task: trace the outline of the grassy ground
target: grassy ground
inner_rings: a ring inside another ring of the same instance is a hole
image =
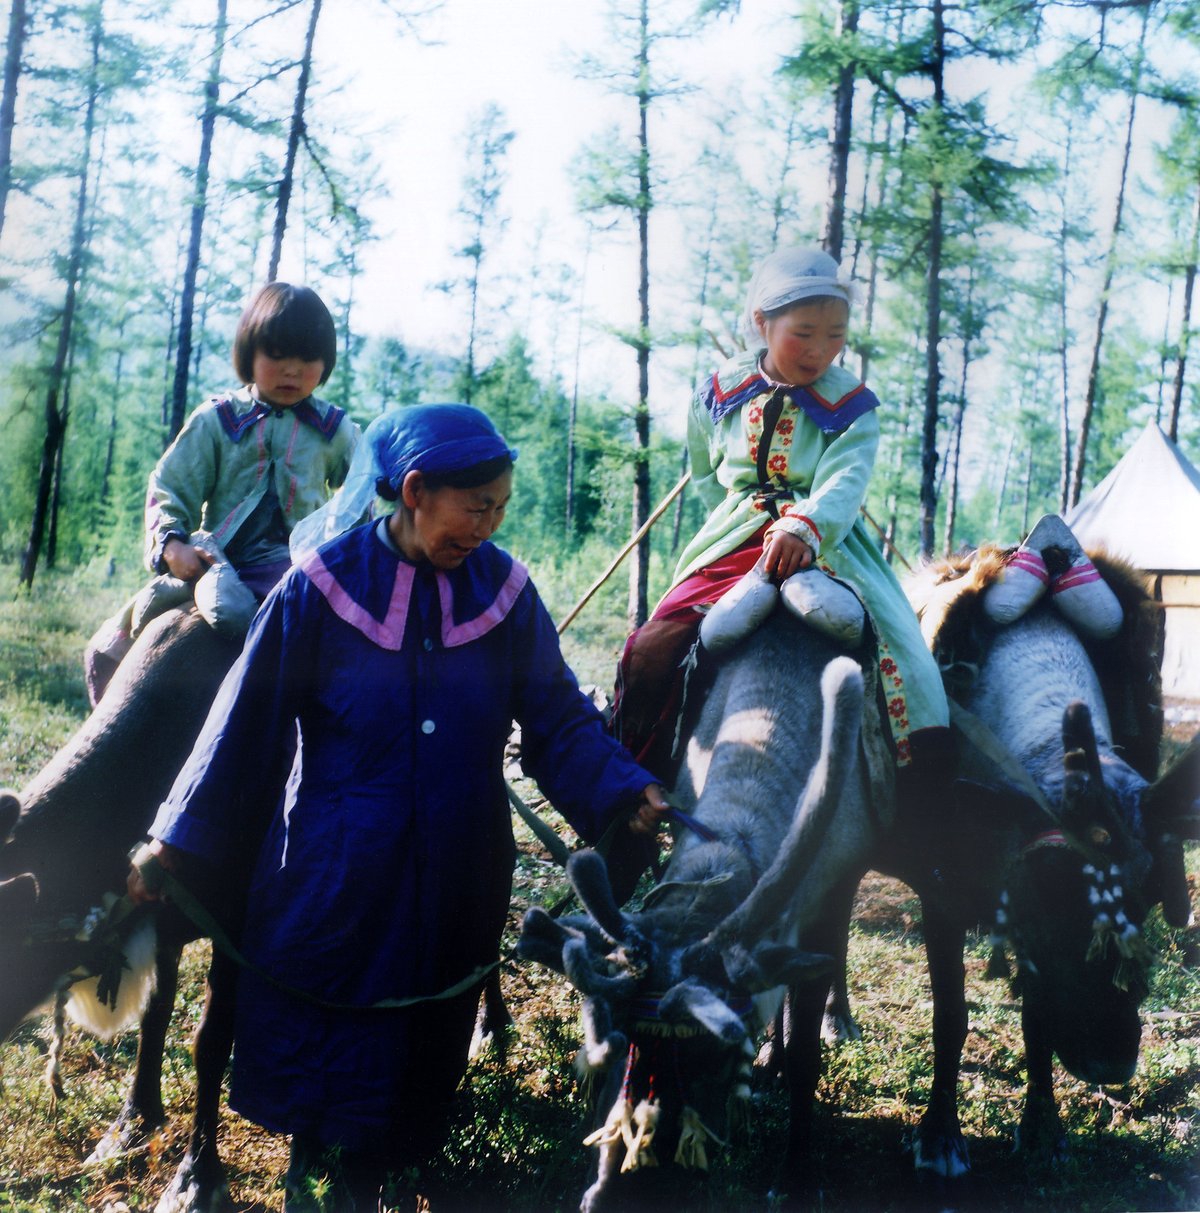
[[[1200,1208],[1200,971],[1185,964],[1185,939],[1173,937],[1156,918],[1150,928],[1162,956],[1143,1013],[1143,1050],[1136,1077],[1124,1087],[1096,1091],[1060,1074],[1059,1095],[1072,1153],[1060,1166],[1028,1166],[1010,1152],[1023,1093],[1019,1011],[1004,982],[984,981],[985,947],[974,940],[968,960],[971,1025],[960,1088],[975,1176],[957,1206],[999,1213],[1021,1210],[1176,1210]],[[828,1051],[819,1097],[818,1208],[829,1211],[912,1210],[943,1205],[943,1195],[914,1186],[904,1140],[921,1113],[931,1080],[930,1003],[915,899],[897,882],[871,876],[861,890],[850,952],[851,995],[864,1040]],[[199,1012],[207,945],[197,943],[186,953],[184,983],[164,1069],[168,1125],[144,1150],[97,1166],[82,1162],[121,1106],[136,1044],[133,1032],[103,1045],[72,1029],[62,1061],[67,1096],[55,1106],[42,1077],[50,1038],[46,1019],[33,1018],[0,1051],[0,1213],[52,1210],[137,1210],[153,1208],[182,1151],[192,1101],[193,1073],[187,1046]],[[460,1118],[436,1178],[453,1181],[462,1208],[530,1213],[575,1209],[591,1159],[580,1143],[585,1112],[573,1084],[571,1060],[578,1043],[576,1001],[560,978],[508,959],[501,977],[519,1029],[505,1064],[493,1058],[474,1064],[464,1090]],[[73,730],[84,710],[79,658],[87,633],[130,587],[43,576],[32,598],[14,594],[11,571],[0,570],[0,784],[20,785]],[[755,1095],[751,1131],[732,1154],[716,1163],[706,1189],[673,1207],[713,1211],[771,1207],[767,1195],[783,1140],[787,1112],[781,1092],[765,1081]],[[223,1147],[236,1209],[279,1210],[285,1143],[226,1112]],[[522,827],[508,948],[527,905],[552,903],[566,888],[558,871]],[[601,672],[612,656],[606,647],[591,658]],[[1189,854],[1194,893],[1200,855]]]

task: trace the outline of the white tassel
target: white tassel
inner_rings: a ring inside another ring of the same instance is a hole
[[[584,1138],[583,1145],[588,1146],[607,1147],[621,1141],[628,1145],[633,1140],[632,1121],[632,1103],[622,1095],[617,1100],[603,1125]]]
[[[727,1143],[723,1141],[704,1124],[695,1109],[687,1105],[683,1110],[681,1121],[681,1132],[674,1161],[682,1167],[708,1171],[708,1160],[706,1146],[707,1141],[711,1140],[721,1147],[725,1147]]]
[[[629,1140],[626,1157],[621,1167],[621,1172],[625,1173],[645,1167],[656,1167],[658,1163],[652,1148],[652,1143],[661,1113],[660,1103],[657,1099],[652,1102],[647,1100],[642,1100],[633,1111],[632,1120],[634,1132]]]
[[[68,995],[66,987],[60,987],[55,996],[52,1020],[52,1031],[45,1072],[45,1078],[51,1093],[51,1104],[54,1108],[65,1093],[62,1077],[61,1065],[65,1036],[65,1008]]]

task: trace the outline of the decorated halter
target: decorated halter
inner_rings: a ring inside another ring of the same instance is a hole
[[[602,1126],[584,1138],[583,1144],[614,1152],[624,1147],[625,1155],[620,1167],[621,1174],[658,1165],[653,1145],[661,1114],[660,1092],[666,1082],[672,1083],[680,1097],[682,1123],[673,1162],[684,1168],[708,1171],[708,1143],[725,1149],[729,1144],[703,1122],[699,1112],[683,1100],[683,1084],[679,1059],[679,1042],[704,1035],[707,1031],[698,1024],[668,1022],[659,1015],[659,995],[639,995],[631,1002],[633,1040],[629,1043],[620,1093]],[[750,1097],[749,1077],[755,1051],[749,1035],[743,1045],[744,1052],[738,1068],[738,1079],[730,1095],[730,1107],[744,1109]],[[729,1007],[745,1021],[754,1013],[752,999],[745,998],[731,1002]],[[635,1079],[638,1061],[647,1062],[645,1079]]]
[[[1060,827],[1041,832],[1022,848],[1021,861],[1043,849],[1063,849],[1072,851],[1084,860],[1080,870],[1087,884],[1087,901],[1093,911],[1092,934],[1086,957],[1089,963],[1102,959],[1113,946],[1119,955],[1113,976],[1113,984],[1122,991],[1128,991],[1132,985],[1144,983],[1150,966],[1149,949],[1138,926],[1129,916],[1125,905],[1122,868],[1098,853],[1097,847],[1109,840],[1102,827],[1094,827],[1104,838],[1094,837],[1092,846]],[[1017,956],[1019,966],[1029,971],[1033,962],[1021,955],[1018,936],[1012,931],[1010,894],[1006,887],[1000,895],[989,940],[991,949],[986,976],[992,978],[1010,976],[1004,951],[1010,946]]]

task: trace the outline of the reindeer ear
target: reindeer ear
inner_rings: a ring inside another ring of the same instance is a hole
[[[14,791],[5,788],[0,790],[0,843],[7,841],[19,815],[21,807],[20,800]]]
[[[31,873],[24,873],[0,883],[0,918],[10,924],[21,924],[30,917],[38,901],[40,892],[37,880]]]
[[[1148,830],[1158,833],[1171,833],[1188,840],[1200,840],[1200,734],[1197,734],[1164,774],[1142,794],[1142,811]]]
[[[744,967],[727,954],[726,965],[738,988],[752,994],[781,986],[789,986],[802,981],[809,981],[826,976],[833,970],[835,962],[833,956],[807,952],[792,946],[773,943],[762,943],[738,959],[745,962]]]
[[[517,945],[517,953],[523,958],[540,963],[559,972],[564,972],[563,949],[567,942],[579,934],[570,932],[543,910],[534,906],[524,916],[520,935]]]

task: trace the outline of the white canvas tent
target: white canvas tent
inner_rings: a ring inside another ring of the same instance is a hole
[[[1064,517],[1085,548],[1103,548],[1152,576],[1154,595],[1165,607],[1165,631],[1162,674],[1164,695],[1200,700],[1200,474],[1157,425],[1151,422],[1109,474]]]

